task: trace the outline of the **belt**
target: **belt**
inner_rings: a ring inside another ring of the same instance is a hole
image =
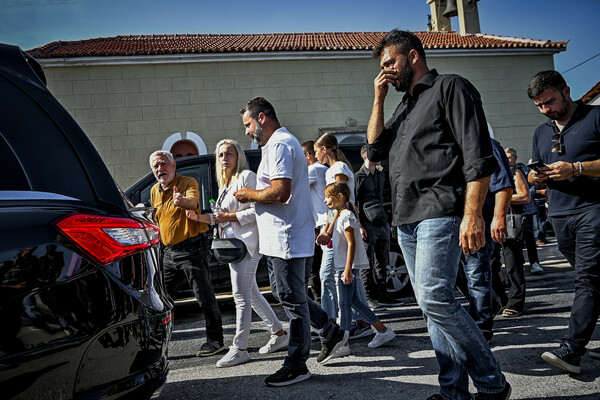
[[[182,250],[193,246],[198,244],[201,240],[206,239],[207,239],[207,235],[206,232],[202,232],[204,233],[201,233],[196,236],[186,239],[181,242],[171,245],[165,245],[164,248],[165,250],[174,251]]]

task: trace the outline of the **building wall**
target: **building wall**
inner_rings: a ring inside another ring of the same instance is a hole
[[[48,87],[88,134],[118,183],[125,188],[149,171],[148,158],[173,133],[190,131],[202,136],[210,152],[218,140],[228,137],[239,140],[245,148],[250,148],[250,140],[244,136],[239,110],[250,98],[260,95],[270,100],[276,109],[280,122],[302,141],[316,138],[322,128],[357,130],[366,128],[373,102],[373,80],[379,69],[376,59],[313,60],[214,62],[100,66],[46,67]],[[469,79],[481,92],[487,117],[502,145],[517,148],[525,161],[529,156],[533,131],[543,120],[525,93],[529,78],[538,71],[553,68],[552,55],[537,56],[429,57],[428,64],[442,73],[457,73]],[[386,105],[386,115],[390,115],[402,96],[399,92],[390,92]],[[347,118],[357,120],[356,127],[347,127]]]

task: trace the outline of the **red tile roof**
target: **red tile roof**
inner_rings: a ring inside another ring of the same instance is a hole
[[[182,54],[215,53],[326,51],[371,50],[387,32],[325,32],[323,33],[284,33],[262,34],[190,34],[121,36],[62,42],[64,41],[53,42],[29,51],[35,58],[60,58],[83,57]],[[479,34],[463,36],[455,32],[415,32],[422,42],[426,50],[437,49],[524,49],[544,48],[561,51],[566,49],[567,42],[556,42]]]
[[[600,94],[600,82],[598,82],[587,92],[579,99],[583,101],[583,102],[587,104],[587,103],[591,102],[594,98]]]

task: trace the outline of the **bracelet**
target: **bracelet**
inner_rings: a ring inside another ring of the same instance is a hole
[[[208,214],[210,219],[210,225],[215,225],[215,223],[214,214],[212,213],[210,214]]]
[[[577,163],[578,163],[579,170],[578,171],[578,175],[576,176],[580,176],[582,173],[583,167],[582,169],[582,164],[579,160]]]

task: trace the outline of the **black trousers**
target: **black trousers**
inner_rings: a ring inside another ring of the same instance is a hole
[[[588,343],[595,329],[600,312],[600,206],[571,215],[562,217],[551,217],[559,249],[575,270],[575,296],[573,302],[569,324],[569,336],[568,341],[577,351],[582,351]]]
[[[222,319],[216,298],[208,266],[207,255],[209,250],[206,232],[199,235],[172,246],[164,246],[163,251],[163,274],[164,282],[168,295],[174,300],[184,279],[188,281],[200,306],[205,319],[207,340],[223,343],[223,334]]]
[[[526,292],[526,286],[524,270],[523,240],[509,239],[502,244],[506,271],[509,283],[508,296],[508,302],[505,308],[514,310],[518,312],[522,312],[524,308]]]
[[[308,283],[310,286],[310,293],[314,301],[319,304],[321,303],[321,290],[320,271],[320,267],[323,253],[320,245],[315,244],[314,256],[310,258],[310,264],[306,267],[311,270],[308,273]]]
[[[375,300],[386,297],[387,293],[386,281],[387,277],[387,267],[389,263],[390,237],[390,228],[388,224],[380,225],[373,225],[364,220],[362,224],[366,231],[367,237],[365,244],[368,259],[369,259],[370,268],[360,270],[360,275],[366,294],[367,300]]]

